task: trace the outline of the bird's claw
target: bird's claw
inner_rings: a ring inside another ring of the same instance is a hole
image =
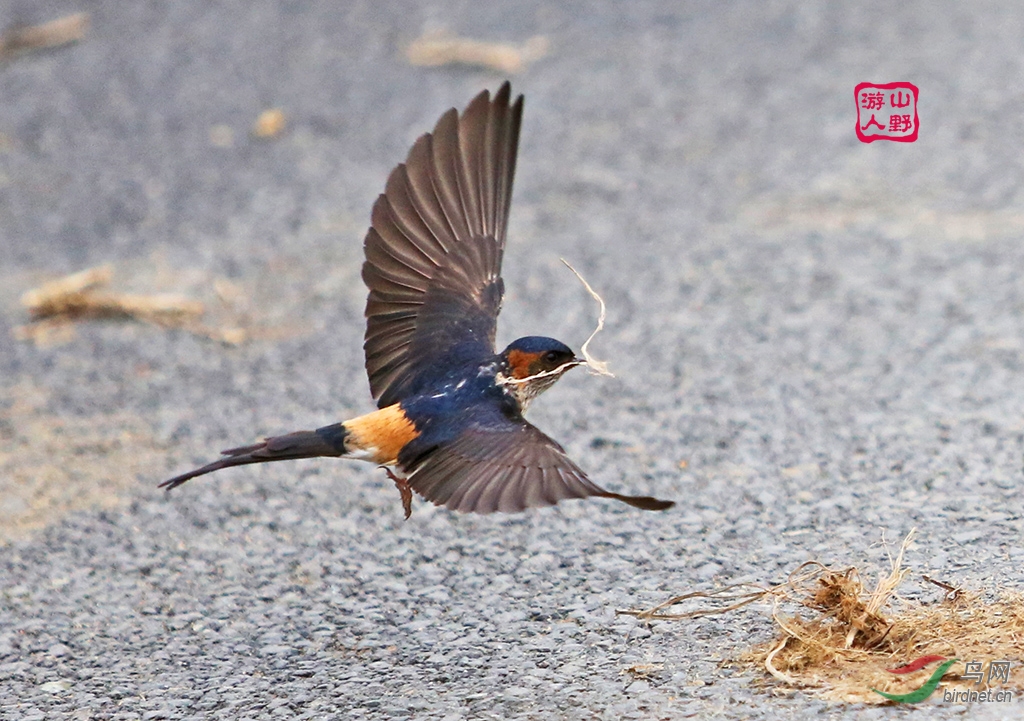
[[[412,492],[411,487],[407,479],[398,476],[388,467],[382,466],[390,479],[394,482],[396,487],[400,493],[404,512],[404,517],[406,520],[411,516],[412,508]]]

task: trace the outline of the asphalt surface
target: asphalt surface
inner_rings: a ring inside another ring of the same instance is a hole
[[[629,3],[313,2],[54,2],[0,4],[0,25],[41,22],[78,9],[91,12],[92,30],[79,45],[19,57],[0,66],[0,614],[0,717],[5,719],[394,718],[905,718],[913,709],[826,703],[725,662],[774,635],[766,608],[684,622],[639,623],[615,609],[648,607],[680,592],[740,581],[776,582],[807,558],[876,571],[886,563],[881,545],[917,528],[907,594],[935,598],[920,573],[988,592],[1022,589],[1022,452],[1024,448],[1024,171],[1021,160],[1024,16],[1016,3]],[[372,409],[362,366],[361,239],[388,172],[440,113],[505,79],[494,70],[411,67],[402,50],[424,31],[440,28],[475,38],[516,43],[544,34],[550,51],[511,80],[527,101],[505,271],[507,290],[498,344],[524,334],[554,335],[577,348],[594,326],[594,304],[557,260],[567,257],[608,301],[608,324],[592,350],[611,364],[615,380],[573,373],[535,404],[529,415],[605,487],[680,501],[661,515],[592,500],[513,516],[461,517],[417,501],[406,523],[394,488],[381,472],[354,462],[310,461],[231,470],[194,481],[166,498],[155,483],[251,438],[330,423]],[[66,342],[42,346],[13,340],[12,328],[27,321],[18,296],[44,280],[109,261],[119,290],[183,292],[217,306],[215,287],[235,289],[229,320],[260,332],[239,348],[135,322],[83,322]],[[918,142],[864,144],[855,139],[853,89],[858,82],[913,81],[921,90]],[[931,702],[928,718],[1008,718],[1021,708]],[[256,116],[280,106],[289,124],[277,139],[251,137]]]

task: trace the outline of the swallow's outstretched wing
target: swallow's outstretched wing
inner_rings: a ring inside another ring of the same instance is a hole
[[[593,483],[579,467],[568,458],[561,446],[527,421],[502,416],[500,420],[488,419],[487,423],[470,425],[451,441],[442,443],[417,457],[399,457],[399,464],[408,475],[408,483],[415,491],[428,500],[456,511],[481,513],[522,511],[526,508],[553,505],[564,499],[596,496],[614,499],[645,510],[665,510],[675,503],[644,496],[628,496],[609,492]]]
[[[492,99],[486,90],[471,102],[460,118],[454,108],[442,115],[433,132],[418,138],[405,162],[394,169],[372,211],[372,225],[366,237],[363,278],[370,290],[366,308],[367,326],[364,349],[372,395],[383,408],[417,392],[452,366],[493,354],[496,320],[504,291],[500,273],[516,159],[523,104],[522,95],[510,104],[510,86],[506,81]]]

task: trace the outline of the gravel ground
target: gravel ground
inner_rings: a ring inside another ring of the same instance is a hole
[[[1022,125],[1024,16],[1016,3],[633,2],[584,4],[361,1],[286,3],[257,0],[192,3],[15,0],[0,6],[0,25],[40,22],[85,8],[93,29],[80,45],[20,57],[0,67],[0,605],[0,717],[5,719],[488,718],[904,718],[914,709],[836,704],[762,682],[762,674],[720,664],[773,637],[766,608],[684,622],[641,623],[614,610],[650,606],[678,592],[742,581],[776,582],[807,558],[877,571],[886,561],[879,544],[918,528],[907,593],[934,600],[921,573],[982,590],[1021,589],[1024,425],[1024,243]],[[508,292],[498,342],[538,332],[578,346],[593,326],[594,305],[557,260],[568,257],[609,302],[609,325],[592,350],[612,363],[615,380],[571,373],[530,412],[602,486],[679,500],[663,515],[592,500],[511,516],[461,517],[420,503],[405,523],[395,489],[379,471],[352,462],[308,461],[220,472],[165,497],[154,484],[226,447],[260,436],[331,423],[372,408],[362,367],[361,238],[388,171],[441,113],[504,79],[490,70],[410,67],[402,49],[423,32],[438,28],[500,42],[547,36],[550,52],[512,80],[527,102],[505,275]],[[43,280],[111,261],[119,290],[184,292],[215,304],[214,285],[236,291],[241,319],[262,332],[238,348],[137,323],[84,322],[66,342],[37,347],[11,338],[25,318],[17,297]],[[859,81],[905,81],[920,86],[921,137],[913,144],[856,141],[853,89]],[[931,698],[928,718],[1008,718],[1021,706],[953,705]],[[288,129],[271,141],[250,136],[253,120],[271,106],[285,110]]]

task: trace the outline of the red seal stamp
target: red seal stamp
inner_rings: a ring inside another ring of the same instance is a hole
[[[861,83],[855,87],[855,99],[857,110],[856,134],[859,140],[867,144],[879,139],[900,142],[914,142],[918,136],[919,124],[917,107],[919,91],[915,85],[905,82],[896,82],[883,84]]]

